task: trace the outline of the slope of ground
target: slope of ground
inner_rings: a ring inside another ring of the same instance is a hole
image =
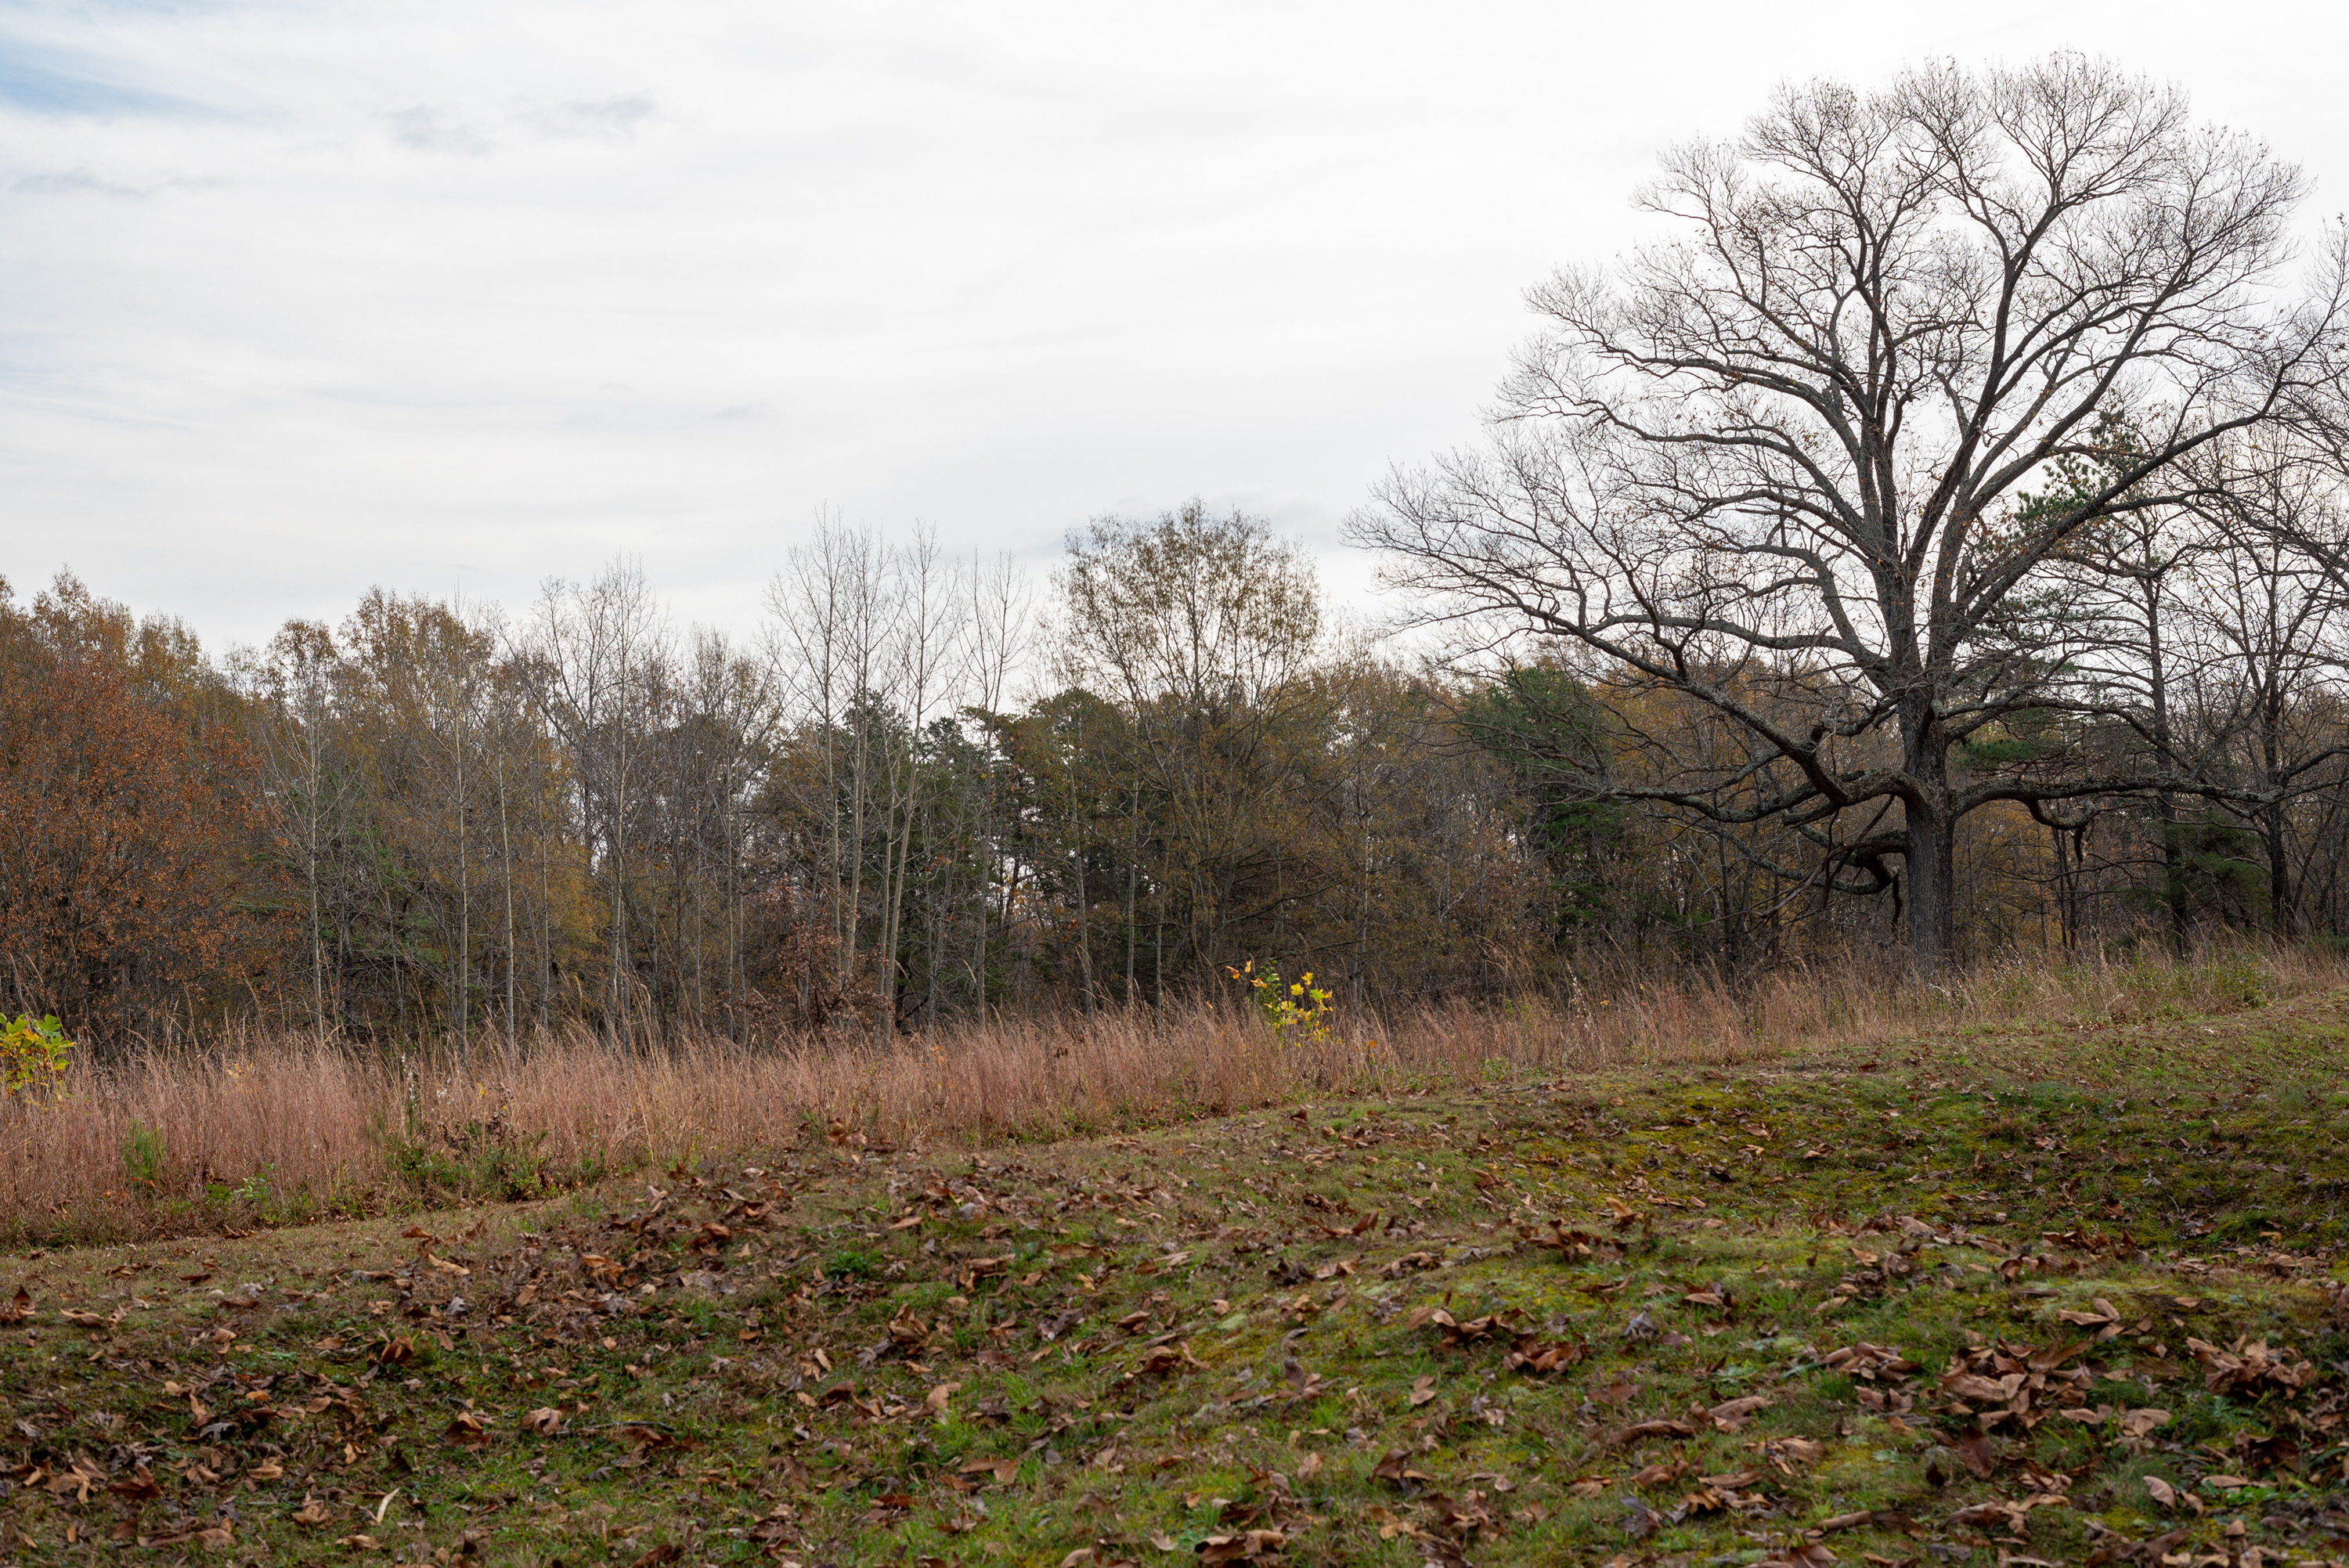
[[[18,1560],[905,1563],[2313,1562],[2349,1546],[2349,1333],[2338,1291],[2349,994],[2231,1015],[1988,1029],[1867,1060],[1832,1056],[1732,1071],[1582,1077],[1474,1093],[1312,1105],[1124,1138],[946,1154],[863,1147],[845,1129],[767,1158],[535,1206],[0,1260],[0,1525]]]

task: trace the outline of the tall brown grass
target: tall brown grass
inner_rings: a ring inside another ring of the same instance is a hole
[[[473,1050],[469,1063],[449,1049],[384,1055],[295,1037],[233,1033],[200,1049],[152,1050],[114,1066],[78,1065],[57,1100],[0,1102],[0,1240],[16,1244],[124,1239],[549,1190],[606,1173],[712,1156],[749,1159],[814,1138],[916,1145],[1037,1139],[1155,1124],[1340,1094],[1378,1094],[1594,1069],[1733,1063],[1844,1046],[1865,1049],[1982,1022],[2238,1008],[2343,983],[2349,963],[2312,947],[2169,958],[2008,959],[1933,985],[1901,983],[1864,960],[1794,966],[1739,985],[1704,975],[1640,980],[1489,1006],[1424,1006],[1350,1023],[1325,1041],[1278,1039],[1249,1012],[1213,1006],[990,1022],[906,1039],[891,1048],[822,1037],[747,1048],[718,1037],[687,1037],[626,1054],[582,1030]]]

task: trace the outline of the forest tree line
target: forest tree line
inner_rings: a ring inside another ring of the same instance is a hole
[[[671,626],[634,568],[549,587],[525,614],[373,592],[338,626],[291,622],[266,646],[212,659],[178,622],[134,617],[66,578],[25,603],[0,597],[1,926],[11,1007],[56,1011],[95,1037],[200,1033],[230,1016],[357,1041],[512,1039],[574,1019],[636,1043],[682,1026],[756,1038],[825,1027],[886,1038],[999,1008],[1117,1008],[1223,986],[1249,958],[1315,974],[1349,1006],[1571,986],[1594,965],[1711,965],[1728,972],[1899,937],[1899,898],[1838,893],[1800,830],[1766,819],[1729,826],[1619,792],[1703,764],[1733,775],[1744,765],[1734,728],[1664,684],[1596,679],[1551,656],[1464,674],[1331,625],[1308,561],[1256,519],[1189,507],[1156,519],[1095,523],[1045,586],[1000,563],[948,562],[932,543],[823,526],[768,586],[769,621],[752,643]],[[2185,525],[2080,571],[2145,656],[2132,673],[2137,715],[2089,726],[2051,707],[1971,743],[1983,765],[2097,768],[2167,747],[2207,778],[2269,790],[2258,808],[2136,792],[2053,829],[2019,808],[1970,821],[1959,858],[1970,947],[2349,930],[2343,599],[2320,570],[2277,549],[2206,554]]]

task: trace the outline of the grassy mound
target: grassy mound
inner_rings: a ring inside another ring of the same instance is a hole
[[[1575,1077],[1510,1090],[1321,1103],[1130,1137],[945,1154],[829,1141],[531,1206],[22,1258],[0,1266],[0,1529],[21,1561],[202,1558],[510,1563],[1774,1563],[2317,1561],[2349,1530],[2349,1343],[2338,1309],[2344,995],[2220,1015],[1982,1027],[1878,1061],[1827,1054],[1771,1068]]]

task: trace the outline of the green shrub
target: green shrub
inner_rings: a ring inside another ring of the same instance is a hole
[[[75,1043],[66,1037],[54,1014],[36,1020],[26,1014],[0,1024],[0,1094],[28,1097],[58,1092]]]
[[[125,1170],[133,1189],[151,1197],[160,1193],[168,1162],[168,1150],[160,1132],[134,1120],[122,1140],[121,1150]]]

